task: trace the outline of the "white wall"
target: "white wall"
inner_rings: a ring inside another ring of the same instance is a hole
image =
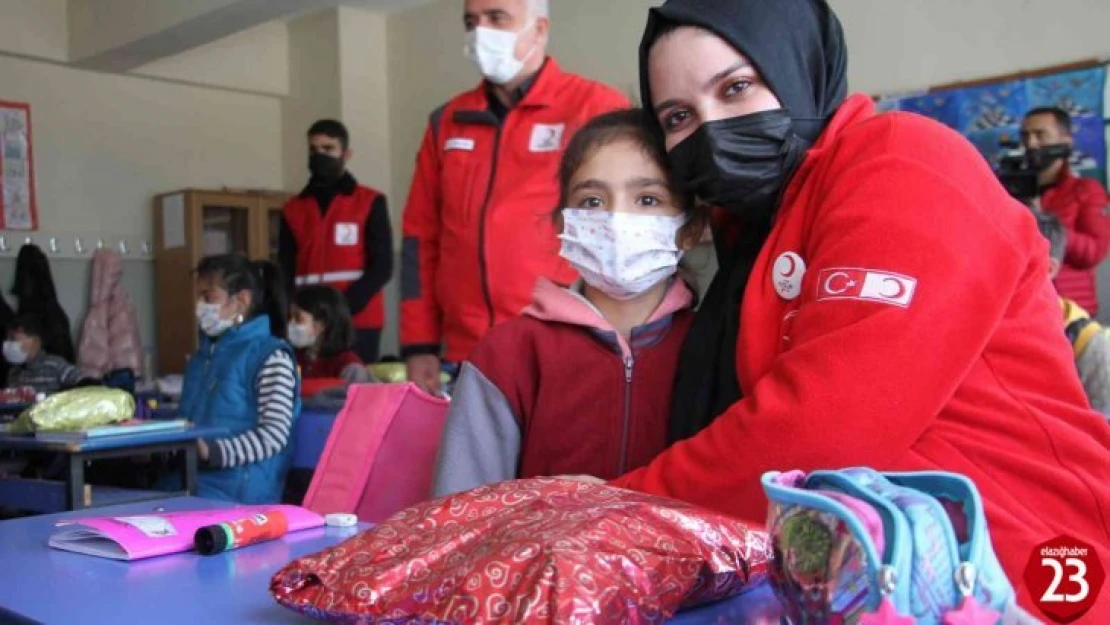
[[[177,1],[155,0],[71,0],[69,7],[71,24],[70,41],[71,58],[83,58],[94,55],[124,43],[128,43],[232,4],[235,0],[197,0]],[[120,19],[126,15],[130,19]]]
[[[161,78],[189,83],[286,96],[289,92],[289,34],[286,22],[276,21],[257,26],[177,55],[158,60],[135,69],[132,74]]]
[[[0,0],[0,52],[10,53],[61,61],[68,60],[67,0]]]
[[[341,116],[352,135],[354,156],[348,166],[363,182],[389,195],[393,193],[390,116],[388,46],[385,16],[362,9],[343,7],[338,9],[339,40],[339,79]]]
[[[872,93],[920,89],[932,85],[1004,74],[1090,58],[1110,56],[1110,3],[1105,0],[971,0],[830,0],[845,28],[849,45],[850,86],[855,90]]]
[[[4,98],[28,102],[31,106],[34,158],[40,231],[32,235],[42,243],[48,236],[83,235],[88,245],[97,235],[150,239],[152,223],[151,196],[183,187],[250,187],[278,189],[282,187],[281,104],[277,98],[174,84],[161,81],[77,70],[54,64],[0,56],[0,93]],[[87,300],[89,262],[59,259],[53,265],[61,301],[75,326],[83,317]],[[125,280],[138,309],[144,342],[153,340],[154,292],[152,264],[147,260],[126,263]],[[12,258],[0,258],[0,290],[11,285]],[[23,240],[23,233],[3,232],[10,244]]]
[[[288,191],[297,191],[303,187],[308,177],[307,164],[306,131],[316,119],[337,117],[341,114],[338,51],[339,28],[335,11],[325,11],[295,20],[289,24],[289,95],[283,104],[282,146],[285,155],[284,172],[284,185]]]
[[[31,104],[34,158],[40,226],[43,231],[83,231],[148,236],[151,226],[150,198],[157,193],[187,186],[281,188],[280,100],[272,98],[71,69],[47,63],[0,57],[0,87],[6,97]]]

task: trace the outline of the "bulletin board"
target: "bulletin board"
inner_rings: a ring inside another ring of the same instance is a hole
[[[1075,143],[1070,165],[1077,175],[1099,179],[1104,185],[1107,181],[1107,62],[1103,60],[1086,61],[975,81],[934,87],[922,93],[893,97],[877,97],[879,110],[897,110],[913,112],[935,119],[965,135],[993,165],[1005,151],[1002,142],[1019,140],[1020,125],[1025,114],[1030,109],[1047,106],[1059,107],[1069,112],[1072,118]]]
[[[0,100],[0,192],[0,229],[29,231],[38,229],[38,222],[32,146],[31,113],[29,104]]]

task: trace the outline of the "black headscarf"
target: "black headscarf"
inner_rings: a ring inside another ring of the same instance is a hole
[[[653,112],[647,58],[660,33],[675,26],[696,26],[716,34],[745,56],[788,111],[793,123],[794,133],[808,144],[814,143],[847,94],[847,52],[840,23],[824,0],[670,0],[651,10],[640,50],[641,93],[644,107]],[[749,275],[772,225],[773,213],[765,215],[734,215],[741,229],[737,238],[715,236],[719,270],[711,284],[683,346],[675,386],[670,428],[671,442],[690,437],[706,427],[718,415],[742,397],[735,368],[740,319],[740,306]]]

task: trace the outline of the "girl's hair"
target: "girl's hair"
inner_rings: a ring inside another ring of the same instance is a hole
[[[281,271],[277,265],[269,261],[252,261],[239,254],[229,254],[204,257],[197,266],[196,273],[198,277],[218,279],[231,296],[247,290],[251,295],[251,307],[246,316],[248,320],[265,314],[269,317],[271,335],[284,339],[287,331],[288,300]]]
[[[320,351],[322,356],[333,356],[351,348],[354,341],[354,331],[349,308],[344,295],[334,288],[321,285],[313,285],[298,290],[294,293],[293,302],[296,307],[306,312],[323,325],[324,329],[320,339]]]
[[[598,148],[620,141],[630,141],[642,149],[666,175],[669,190],[683,212],[689,217],[694,216],[695,206],[692,195],[687,192],[670,167],[663,135],[651,115],[644,108],[632,108],[610,112],[595,117],[574,134],[565,151],[560,164],[558,175],[560,194],[558,210],[568,206],[572,178]]]

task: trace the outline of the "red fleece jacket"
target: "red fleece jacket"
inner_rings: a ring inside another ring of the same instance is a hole
[[[698,436],[672,446],[647,466],[615,480],[618,486],[676,497],[762,523],[767,503],[758,478],[768,470],[838,468],[863,465],[882,470],[949,470],[969,476],[982,492],[996,550],[1026,609],[1033,606],[1021,575],[1034,544],[1066,533],[1089,541],[1110,566],[1110,427],[1088,407],[1065,336],[1059,331],[1059,306],[1048,278],[1046,245],[1028,211],[1007,196],[980,155],[964,138],[923,117],[898,113],[876,115],[870,99],[856,95],[845,102],[795,175],[745,292],[737,356],[738,377],[744,396]],[[776,260],[787,251],[797,253],[808,265],[797,299],[780,298],[774,286]],[[1086,618],[1110,623],[1110,590]]]
[[[1096,269],[1110,250],[1110,220],[1105,216],[1110,200],[1100,183],[1094,180],[1074,176],[1069,170],[1065,169],[1057,183],[1045,190],[1041,198],[1041,205],[1044,210],[1058,217],[1067,230],[1067,242],[1063,264],[1055,280],[1055,284],[1061,296],[1071,299],[1093,315],[1097,314],[1098,308]]]

